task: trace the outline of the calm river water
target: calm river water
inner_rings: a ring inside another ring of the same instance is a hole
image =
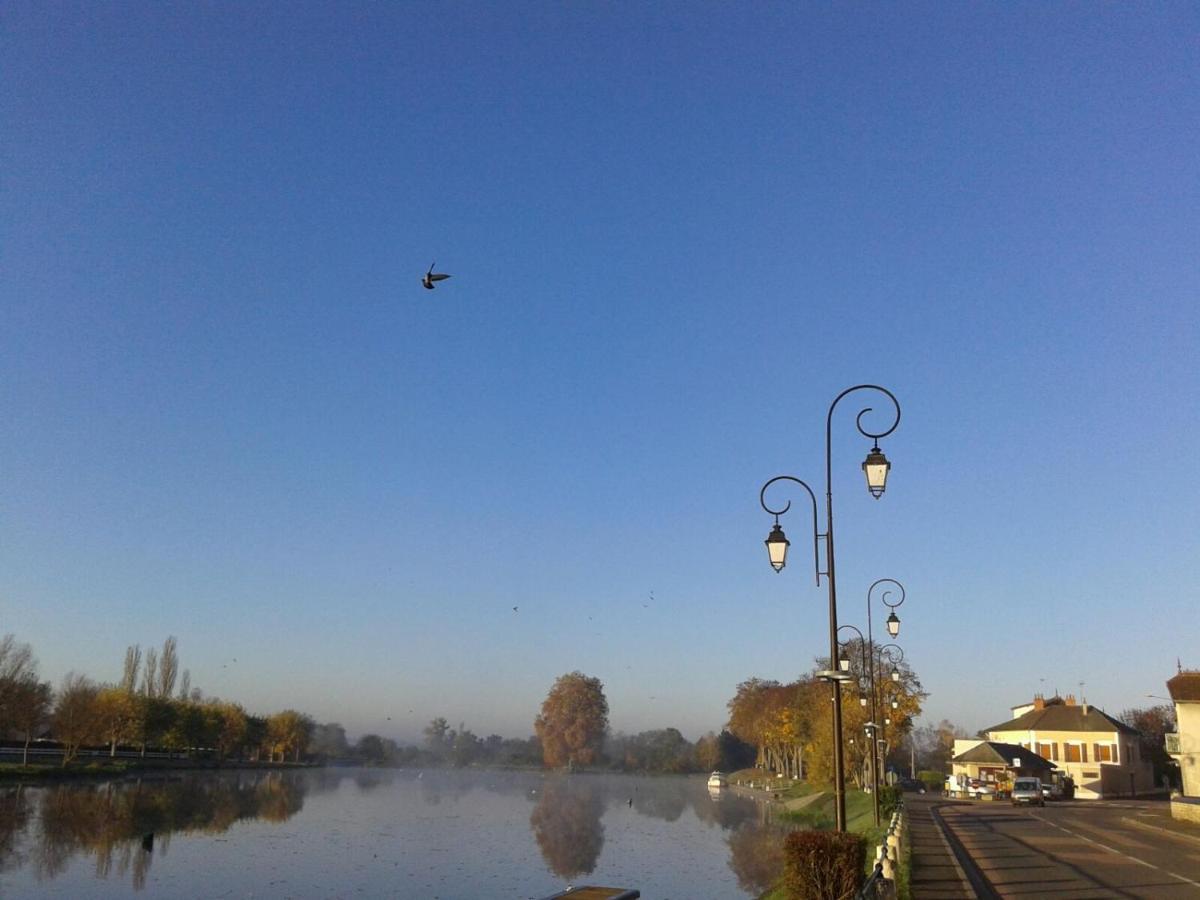
[[[0,897],[123,897],[139,893],[152,898],[330,898],[387,897],[477,900],[544,897],[573,884],[600,884],[639,888],[646,900],[754,897],[767,888],[778,872],[780,834],[764,822],[764,812],[755,801],[729,794],[711,797],[703,777],[657,777],[493,771],[323,769],[294,772],[227,772],[49,786],[0,787]]]

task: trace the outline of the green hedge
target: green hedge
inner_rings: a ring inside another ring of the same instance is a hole
[[[784,872],[782,884],[785,896],[791,900],[852,900],[866,879],[864,873],[867,849],[866,839],[859,834],[821,831],[796,831],[786,837],[784,844]]]

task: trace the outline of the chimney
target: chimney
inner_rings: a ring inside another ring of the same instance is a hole
[[[1089,706],[1085,701],[1082,705],[1082,712],[1085,717],[1089,714]]]
[[[1068,694],[1065,699],[1066,706],[1073,706],[1077,705],[1075,695],[1071,694]]]
[[[1045,707],[1045,701],[1043,695],[1039,693],[1034,695],[1034,701],[1033,705],[1035,710],[1043,710]]]

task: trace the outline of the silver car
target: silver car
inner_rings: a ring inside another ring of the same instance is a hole
[[[1014,806],[1023,804],[1036,805],[1044,808],[1045,802],[1042,791],[1042,786],[1040,779],[1031,777],[1021,777],[1014,780],[1011,795],[1011,801]]]

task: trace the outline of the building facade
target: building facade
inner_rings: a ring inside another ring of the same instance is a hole
[[[1150,792],[1155,788],[1151,762],[1141,758],[1138,732],[1099,709],[1086,703],[1077,703],[1074,696],[1045,698],[1037,694],[1032,704],[1013,708],[1014,718],[986,729],[987,740],[1013,744],[1027,749],[1051,762],[1074,781],[1076,798],[1097,799],[1107,797],[1134,796]]]
[[[1181,671],[1167,682],[1168,691],[1174,703],[1176,722],[1176,732],[1167,736],[1167,751],[1179,764],[1182,786],[1182,793],[1185,798],[1200,798],[1200,671]],[[1200,811],[1195,816],[1200,821]]]

